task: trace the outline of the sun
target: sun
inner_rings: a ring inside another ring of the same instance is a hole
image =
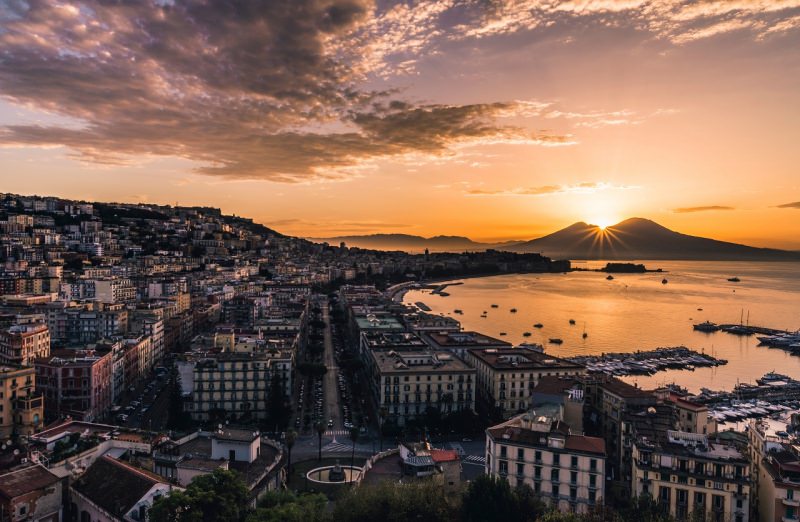
[[[613,225],[614,222],[612,218],[596,217],[589,221],[591,223],[597,225],[601,230],[605,230],[609,226]]]

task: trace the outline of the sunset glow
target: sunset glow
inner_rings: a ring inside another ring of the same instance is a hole
[[[531,239],[589,217],[602,227],[632,216],[644,216],[681,232],[758,245],[800,249],[799,126],[793,110],[800,102],[799,3],[782,1],[746,2],[545,2],[455,3],[424,0],[414,5],[345,0],[256,3],[242,13],[225,2],[120,4],[94,1],[13,3],[0,8],[0,177],[5,191],[113,201],[208,205],[253,218],[284,233],[309,237],[379,233],[466,235],[477,240]]]

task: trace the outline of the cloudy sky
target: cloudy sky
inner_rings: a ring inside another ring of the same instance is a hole
[[[0,0],[0,191],[101,200],[211,205],[254,218],[286,233],[313,237],[380,232],[465,235],[486,240],[535,237],[579,220],[605,224],[633,216],[648,217],[680,231],[757,244],[800,249],[800,0],[573,0],[371,2],[367,0],[62,2],[55,0]]]

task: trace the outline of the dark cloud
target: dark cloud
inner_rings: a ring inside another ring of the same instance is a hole
[[[516,187],[508,189],[491,190],[477,189],[468,190],[466,194],[481,196],[540,196],[553,194],[572,193],[593,193],[612,189],[625,190],[638,188],[634,186],[616,185],[604,182],[583,182],[571,185],[550,185],[531,187]]]
[[[735,208],[730,206],[710,205],[708,206],[683,207],[672,209],[672,212],[677,213],[689,213],[711,211],[724,211],[735,210]]]
[[[349,41],[374,14],[374,6],[369,0],[204,1],[167,4],[147,1],[113,2],[90,0],[75,4],[35,0],[7,5],[0,12],[0,94],[11,101],[69,116],[83,123],[78,127],[20,125],[0,127],[0,140],[7,145],[65,146],[91,162],[120,163],[132,155],[171,155],[202,162],[201,173],[288,182],[342,176],[342,169],[367,160],[412,152],[441,153],[462,140],[501,139],[558,143],[560,136],[528,136],[519,129],[499,125],[494,118],[514,111],[514,104],[416,105],[393,99],[391,93],[359,89],[360,74],[347,59],[359,50]]]
[[[794,202],[778,205],[777,208],[779,208],[800,209],[800,201],[796,202]]]

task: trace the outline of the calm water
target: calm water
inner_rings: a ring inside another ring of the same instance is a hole
[[[754,383],[755,379],[772,370],[800,379],[800,357],[794,357],[781,350],[759,347],[756,337],[740,337],[721,332],[708,334],[694,331],[691,324],[708,320],[718,323],[738,323],[742,317],[752,325],[794,330],[800,328],[800,263],[643,261],[649,269],[662,268],[666,273],[614,274],[614,280],[608,282],[604,273],[589,272],[513,275],[463,280],[464,284],[447,287],[448,297],[433,295],[428,291],[411,291],[403,298],[406,303],[425,302],[433,311],[458,318],[466,330],[475,330],[517,344],[525,341],[543,343],[548,353],[559,356],[630,351],[682,345],[727,359],[728,365],[715,368],[661,372],[649,377],[631,377],[626,380],[648,387],[674,381],[696,392],[702,387],[730,390],[738,381]],[[593,268],[604,266],[604,262],[575,263],[574,267]],[[550,337],[562,338],[565,342],[559,346],[547,342]],[[733,275],[742,279],[739,283],[727,282]],[[534,323],[543,323],[543,329],[532,328]],[[488,312],[488,318],[480,318],[484,310]],[[463,310],[463,315],[454,314],[455,309]],[[523,337],[523,332],[532,332],[530,337]],[[577,322],[573,327],[569,323],[569,318]],[[588,337],[581,338],[585,327]]]

